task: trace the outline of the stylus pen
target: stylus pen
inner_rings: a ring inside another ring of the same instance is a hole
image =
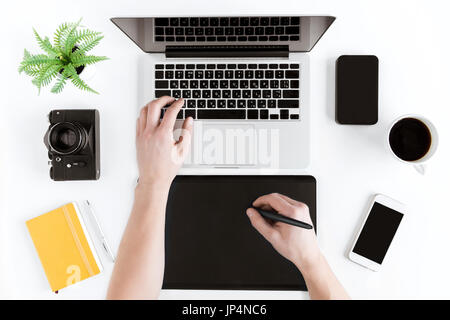
[[[291,225],[307,229],[311,229],[313,228],[310,224],[290,218],[275,212],[272,212],[266,211],[258,208],[252,207],[256,210],[264,217],[271,220],[285,223]]]

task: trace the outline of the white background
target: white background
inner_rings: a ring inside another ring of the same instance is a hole
[[[1,40],[1,88],[0,139],[1,146],[0,297],[15,298],[67,299],[71,298],[104,299],[113,264],[100,252],[106,271],[96,278],[84,281],[55,295],[50,289],[25,225],[26,220],[70,201],[90,199],[112,247],[116,253],[132,204],[134,182],[136,177],[134,129],[137,112],[137,59],[143,53],[108,20],[115,16],[288,14],[328,14],[336,16],[337,20],[310,54],[311,72],[312,163],[306,173],[314,175],[318,181],[318,233],[320,245],[331,266],[353,298],[449,298],[450,275],[449,242],[450,213],[448,202],[450,180],[449,165],[450,112],[449,99],[450,76],[448,7],[445,1],[289,1],[285,0],[169,1],[15,1],[3,2],[0,24]],[[105,38],[92,53],[109,56],[111,60],[98,64],[95,76],[88,82],[102,94],[98,95],[81,92],[69,85],[62,94],[54,95],[44,88],[39,97],[28,76],[18,74],[17,69],[25,47],[36,54],[39,50],[32,33],[33,26],[43,35],[51,36],[61,22],[78,20],[82,16],[84,25],[94,30],[104,32]],[[99,181],[54,183],[48,176],[47,153],[42,139],[48,125],[46,115],[52,108],[99,108],[101,116],[101,133],[102,175]],[[341,54],[376,54],[380,61],[380,113],[378,125],[370,126],[342,126],[334,122],[335,60]],[[409,211],[382,271],[373,273],[349,261],[345,255],[361,222],[369,197],[375,193],[383,193],[408,204]],[[386,130],[393,119],[405,113],[420,113],[434,122],[440,134],[440,145],[424,177],[411,167],[395,160],[385,147]],[[162,293],[161,298],[263,298],[286,299],[306,298],[307,294],[299,292],[254,292],[167,291]]]

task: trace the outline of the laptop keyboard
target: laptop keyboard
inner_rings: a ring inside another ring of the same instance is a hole
[[[288,120],[296,120],[300,118],[299,92],[300,82],[300,64],[286,63],[260,64],[248,63],[250,64],[155,64],[155,97],[168,96],[185,99],[185,103],[177,118],[184,119],[190,116],[197,119]],[[165,109],[163,109],[161,116],[163,116]]]
[[[154,37],[155,42],[213,42],[268,41],[300,41],[300,17],[285,17],[189,17],[155,18]]]

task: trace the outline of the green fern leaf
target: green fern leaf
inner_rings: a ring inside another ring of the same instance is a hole
[[[45,39],[42,39],[34,28],[33,29],[34,33],[37,41],[42,50],[46,51],[49,55],[53,56],[57,56],[58,54],[56,50],[53,47],[48,38],[49,37],[45,37]]]
[[[65,55],[68,56],[72,53],[72,49],[73,49],[76,43],[76,38],[77,40],[76,34],[76,30],[79,25],[81,21],[81,18],[75,25],[71,27],[69,31],[67,33],[66,40],[65,38],[64,51]]]
[[[21,68],[20,67],[19,72],[24,72],[26,75],[34,77],[38,75],[41,69],[40,67],[32,66],[26,66],[22,68],[22,65]]]
[[[108,60],[108,58],[104,56],[96,56],[91,55],[87,56],[83,56],[76,58],[72,59],[72,63],[75,68],[76,68],[83,65],[90,65],[101,61]]]
[[[76,23],[62,23],[57,29],[54,34],[54,44],[57,49],[61,51],[63,51],[63,47],[62,45],[68,32],[75,24]]]
[[[54,86],[52,87],[51,92],[56,94],[61,92],[63,89],[66,83],[67,78],[66,76],[66,72],[63,71],[63,73],[58,75],[58,78]]]
[[[42,87],[48,85],[51,81],[57,74],[60,69],[60,66],[56,64],[50,64],[50,63],[46,65],[39,71],[39,73],[32,81],[33,84],[38,87],[40,93],[41,86]]]
[[[92,39],[88,41],[86,41],[79,45],[78,52],[79,55],[84,54],[89,51],[93,49],[96,45],[98,45],[100,41],[105,37],[103,36],[99,36],[97,37]]]
[[[101,35],[101,32],[95,32],[88,29],[82,29],[84,30],[77,31],[76,34],[76,42],[77,44],[81,44],[83,42],[89,41]]]
[[[71,80],[74,85],[78,88],[82,90],[83,90],[98,94],[98,92],[97,92],[91,88],[80,78],[72,64],[70,64],[66,66],[66,70],[67,70]]]
[[[24,52],[24,58],[20,65],[18,70],[19,72],[20,73],[30,67],[35,66],[40,66],[47,63],[55,63],[60,60],[55,59],[43,54],[33,55],[31,55],[26,49]]]

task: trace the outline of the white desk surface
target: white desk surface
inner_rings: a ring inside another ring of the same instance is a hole
[[[137,112],[137,59],[143,53],[108,20],[113,16],[288,14],[330,14],[338,18],[311,53],[311,81],[312,163],[306,173],[314,175],[318,182],[318,235],[321,248],[335,272],[353,298],[450,298],[450,260],[448,246],[450,238],[450,211],[448,203],[450,187],[450,104],[449,22],[447,1],[299,1],[295,0],[159,1],[69,1],[66,6],[59,1],[15,1],[3,2],[0,24],[2,44],[0,140],[1,145],[0,184],[0,298],[76,299],[104,299],[113,264],[100,252],[106,267],[104,273],[94,279],[86,280],[55,295],[51,291],[25,226],[26,220],[69,201],[90,199],[113,249],[116,252],[133,202],[133,189],[136,173],[134,137]],[[44,89],[39,97],[28,76],[16,72],[25,47],[35,53],[38,49],[32,33],[33,26],[43,35],[52,35],[60,22],[75,21],[83,16],[83,23],[91,29],[104,32],[105,38],[93,53],[110,56],[111,60],[99,64],[90,84],[102,94],[97,95],[80,92],[69,85],[62,94],[54,95]],[[99,108],[101,115],[101,177],[99,181],[57,183],[48,177],[47,154],[42,139],[48,125],[46,114],[55,107],[72,108]],[[380,115],[378,124],[371,126],[344,126],[336,124],[334,117],[335,60],[341,54],[376,54],[380,61]],[[408,204],[410,210],[382,271],[374,273],[349,261],[345,254],[361,222],[367,202],[373,193],[383,193]],[[387,129],[393,118],[408,113],[423,114],[435,123],[440,135],[440,145],[424,176],[392,158],[384,144]],[[161,299],[262,299],[307,299],[307,294],[299,292],[213,291],[163,291]]]

